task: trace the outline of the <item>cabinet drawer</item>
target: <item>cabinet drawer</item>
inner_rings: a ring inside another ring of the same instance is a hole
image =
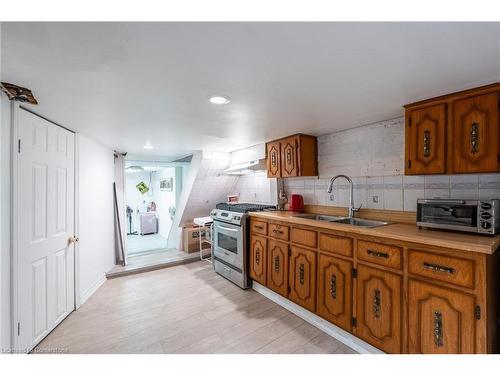
[[[353,247],[351,238],[343,237],[331,234],[324,233],[320,233],[319,246],[320,250],[325,251],[336,254],[352,257],[353,253]]]
[[[267,235],[267,225],[269,225],[265,222],[256,220],[252,220],[251,225],[251,230],[252,232],[264,235]]]
[[[291,231],[291,241],[294,243],[302,245],[309,247],[316,248],[317,246],[317,232],[315,231],[297,228],[292,228]]]
[[[357,248],[357,255],[358,259],[396,269],[402,269],[402,249],[399,247],[382,244],[373,242],[365,241],[358,241]]]
[[[290,227],[279,224],[271,223],[269,225],[269,236],[286,241],[290,240],[289,239],[289,228]]]
[[[434,254],[421,251],[409,250],[409,272],[413,274],[424,276],[429,278],[447,282],[453,284],[470,288],[474,288],[474,265],[472,260]]]

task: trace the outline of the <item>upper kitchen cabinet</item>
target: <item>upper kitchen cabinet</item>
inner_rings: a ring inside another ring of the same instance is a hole
[[[266,144],[267,154],[267,174],[269,178],[281,178],[305,176],[318,176],[317,165],[317,141],[316,137],[302,134],[298,134],[270,142]]]
[[[446,158],[445,154],[446,144],[446,104],[440,104],[415,110],[410,113],[408,120],[407,142],[408,164],[407,166],[408,174],[434,174],[445,173],[445,164]]]
[[[405,130],[405,175],[438,174],[481,173],[500,171],[500,125],[498,113],[500,101],[500,83],[493,84],[451,94],[406,105],[405,110],[406,123]]]
[[[454,103],[453,114],[453,173],[470,172],[496,172],[498,169],[499,153],[498,109],[499,99],[498,101],[499,94],[495,92],[490,94],[477,96],[461,100]]]

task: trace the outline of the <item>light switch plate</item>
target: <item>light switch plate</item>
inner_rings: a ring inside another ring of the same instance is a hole
[[[376,196],[372,196],[372,202],[374,203],[378,203],[379,201],[379,197],[375,195]]]
[[[330,194],[329,197],[330,201],[334,201],[335,199],[335,198],[334,194]]]

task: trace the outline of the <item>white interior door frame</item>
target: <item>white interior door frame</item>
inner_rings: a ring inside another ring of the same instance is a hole
[[[11,111],[11,142],[12,146],[11,151],[11,196],[12,194],[11,206],[11,294],[10,298],[11,302],[11,343],[14,350],[24,349],[19,346],[19,338],[18,334],[19,326],[19,276],[19,237],[20,233],[19,218],[19,209],[21,196],[19,192],[20,182],[18,143],[20,134],[19,115],[19,111],[24,110],[53,124],[69,131],[75,134],[75,154],[74,161],[75,165],[74,182],[74,233],[78,238],[78,208],[78,181],[77,136],[75,132],[50,120],[23,106],[18,102],[12,102]],[[79,245],[77,241],[74,250],[74,282],[75,310],[79,307],[80,294],[79,291]]]

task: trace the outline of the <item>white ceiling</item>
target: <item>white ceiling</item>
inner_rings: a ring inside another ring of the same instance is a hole
[[[36,111],[53,120],[115,149],[132,153],[160,155],[174,158],[195,150],[228,151],[297,132],[303,132],[317,135],[401,116],[403,104],[425,98],[500,80],[500,23],[167,23],[2,23],[2,80],[31,88],[39,101]],[[232,97],[230,105],[218,106],[209,103],[207,97],[215,92]],[[142,148],[148,140],[156,147],[151,152]]]

